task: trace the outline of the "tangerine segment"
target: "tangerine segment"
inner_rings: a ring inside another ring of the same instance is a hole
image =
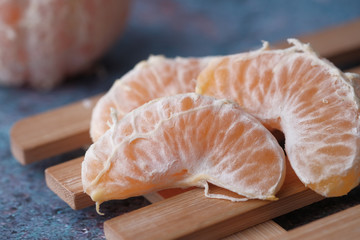
[[[318,193],[325,196],[338,196],[343,195],[359,184],[360,173],[359,140],[359,99],[354,90],[356,76],[352,74],[344,74],[332,64],[326,60],[319,58],[309,46],[291,38],[290,42],[295,45],[285,50],[269,50],[266,43],[261,50],[228,56],[213,60],[209,65],[198,77],[196,92],[200,94],[229,99],[238,103],[257,118],[270,130],[277,129],[283,131],[285,138],[285,149],[289,160],[293,169],[302,182]]]
[[[181,93],[194,92],[196,84],[196,79],[201,70],[204,69],[207,64],[214,57],[194,58],[182,58],[178,57],[173,59],[169,59],[161,56],[151,56],[147,61],[143,61],[136,65],[135,68],[114,83],[110,90],[99,100],[93,111],[90,128],[90,134],[94,142],[109,128],[107,122],[111,120],[110,113],[110,108],[115,108],[118,113],[118,118],[122,117],[127,113],[149,101],[160,97],[169,96]]]
[[[274,200],[276,193],[280,188],[284,180],[285,172],[285,159],[284,152],[270,132],[256,119],[242,110],[237,104],[227,101],[199,95],[192,93],[187,93],[166,97],[151,101],[129,113],[118,121],[115,120],[111,128],[96,142],[87,151],[82,166],[82,182],[86,193],[90,195],[92,199],[98,203],[114,199],[123,199],[167,188],[196,186],[205,188],[205,196],[236,201],[251,199],[265,199]],[[209,193],[208,182],[241,195],[237,198]]]

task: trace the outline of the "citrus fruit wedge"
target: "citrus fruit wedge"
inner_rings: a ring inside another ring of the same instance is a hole
[[[196,78],[201,71],[213,57],[195,58],[181,58],[179,57],[172,59],[161,56],[150,56],[148,60],[139,63],[130,71],[114,83],[110,90],[99,100],[93,111],[90,127],[90,134],[93,141],[96,141],[105,131],[109,129],[107,122],[111,120],[110,113],[110,108],[115,108],[118,114],[119,119],[127,113],[149,101],[160,97],[169,96],[181,93],[194,92],[196,84]]]
[[[114,199],[123,199],[144,194],[162,189],[178,187],[184,188],[192,186],[205,187],[205,196],[240,201],[250,199],[259,199],[276,200],[275,195],[283,183],[285,175],[285,158],[283,150],[273,135],[256,119],[242,110],[236,103],[191,93],[187,93],[157,99],[147,103],[125,115],[122,119],[117,120],[115,113],[112,127],[92,145],[86,153],[82,166],[82,181],[84,190],[97,204]],[[238,197],[210,193],[208,183],[216,185],[239,195]]]
[[[218,98],[224,98],[235,101],[258,119],[270,130],[281,130],[285,137],[285,150],[292,167],[299,178],[305,185],[323,196],[342,196],[358,185],[360,176],[359,139],[359,99],[355,91],[357,75],[342,72],[326,59],[320,59],[308,44],[304,44],[295,39],[288,39],[293,46],[283,50],[269,50],[268,44],[264,42],[264,47],[256,51],[227,56],[213,60],[200,74],[197,81],[196,92],[200,94],[212,96]]]

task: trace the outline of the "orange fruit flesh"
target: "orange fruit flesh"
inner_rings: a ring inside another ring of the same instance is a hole
[[[274,200],[276,193],[280,188],[284,180],[285,172],[285,157],[282,149],[269,131],[253,117],[245,112],[236,104],[191,93],[161,98],[150,102],[129,113],[119,120],[114,122],[110,129],[93,144],[86,153],[82,168],[82,181],[85,191],[98,204],[108,200],[121,199],[144,194],[162,189],[178,187],[184,188],[192,186],[205,187],[205,194],[209,197],[229,199],[235,201],[250,199],[254,198]],[[208,192],[208,182],[241,195],[237,198],[223,195],[213,195]]]
[[[359,184],[360,172],[359,143],[359,100],[354,91],[354,75],[343,73],[326,60],[319,59],[309,46],[292,40],[295,46],[284,50],[269,50],[265,47],[257,51],[229,56],[213,60],[205,70],[199,75],[196,89],[197,93],[235,101],[258,119],[270,130],[279,129],[285,134],[285,149],[292,167],[301,181],[315,191],[325,196],[338,196],[343,195]]]
[[[11,86],[21,86],[25,85],[39,89],[49,89],[54,87],[66,76],[79,72],[89,67],[92,62],[104,53],[107,48],[116,40],[125,23],[130,0],[110,0],[105,3],[96,0],[76,1],[50,0],[43,1],[39,0],[0,0],[0,7],[0,84]]]
[[[90,134],[94,142],[109,129],[107,122],[111,120],[110,108],[115,108],[118,114],[118,118],[122,118],[125,114],[149,101],[160,97],[169,96],[182,93],[194,92],[196,84],[196,78],[201,71],[213,57],[195,58],[179,58],[170,59],[160,56],[151,56],[148,60],[140,62],[136,67],[120,79],[115,82],[111,88],[99,101],[93,110],[90,129]]]
[[[14,2],[10,3],[12,2],[5,2],[0,5],[0,15],[1,21],[8,25],[12,26],[17,24],[21,18],[23,14],[22,8],[23,9],[24,8],[24,4],[20,4],[17,2],[12,1]]]

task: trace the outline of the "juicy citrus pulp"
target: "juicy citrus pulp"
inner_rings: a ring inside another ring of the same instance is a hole
[[[205,188],[205,194],[210,197],[229,199],[235,201],[257,198],[274,200],[276,193],[280,188],[284,180],[285,172],[285,157],[282,149],[269,131],[253,117],[242,110],[237,104],[224,100],[188,93],[161,98],[145,104],[129,113],[119,120],[115,120],[111,128],[92,145],[86,153],[82,166],[82,180],[85,192],[97,203],[113,199],[121,199],[144,194],[154,191],[167,188],[196,186]],[[208,192],[208,182],[241,195],[237,198],[221,195],[213,195]]]
[[[115,108],[118,114],[118,118],[122,117],[127,113],[149,101],[160,97],[169,96],[182,93],[194,92],[197,77],[200,72],[213,57],[195,58],[177,58],[171,59],[160,56],[151,56],[148,60],[140,62],[135,68],[114,83],[111,89],[102,97],[94,108],[91,121],[90,134],[94,142],[109,129],[107,122],[111,120],[110,113],[110,108]]]
[[[331,63],[318,57],[309,45],[301,43],[294,39],[289,40],[294,46],[284,50],[269,50],[266,45],[260,50],[218,58],[212,61],[199,75],[196,88],[197,93],[235,101],[258,119],[270,130],[279,129],[285,134],[285,151],[293,169],[302,182],[318,193],[327,196],[338,196],[343,195],[359,184],[360,175],[359,140],[359,99],[354,90],[354,74],[344,74]]]

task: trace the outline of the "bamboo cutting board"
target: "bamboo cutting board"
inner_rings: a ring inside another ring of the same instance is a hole
[[[202,189],[195,188],[187,191],[177,190],[167,190],[145,196],[154,204],[107,221],[104,225],[105,236],[109,239],[165,239],[174,238],[197,239],[201,238],[210,239],[217,239],[239,231],[245,230],[227,239],[237,239],[241,236],[250,239],[267,239],[262,237],[284,236],[289,233],[273,222],[268,220],[322,199],[319,195],[304,187],[291,170],[287,174],[284,186],[278,194],[279,200],[274,202],[255,200],[237,203],[221,200],[205,198]],[[96,96],[73,104],[41,114],[21,120],[14,125],[11,131],[11,148],[14,155],[23,165],[78,148],[91,143],[88,133],[91,111],[99,96]],[[360,20],[299,38],[305,42],[310,42],[315,50],[341,67],[352,66],[356,63],[360,63],[360,30]],[[74,209],[80,209],[94,204],[91,200],[82,190],[80,175],[82,157],[51,167],[47,169],[45,174],[47,185],[62,199]],[[225,190],[213,186],[212,191],[216,192]],[[349,213],[344,213],[348,222],[355,217],[347,217]],[[277,44],[279,48],[285,44]],[[352,69],[359,72],[360,68]],[[315,230],[318,226],[310,227]],[[309,230],[300,230],[301,233]]]

